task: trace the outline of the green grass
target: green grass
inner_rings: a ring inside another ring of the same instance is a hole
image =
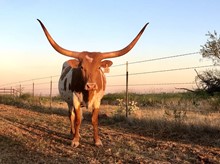
[[[57,105],[53,106],[53,110],[51,110],[49,103],[50,99],[47,97],[34,97],[34,98],[28,94],[26,94],[19,97],[16,97],[8,95],[0,95],[0,104],[11,105],[19,108],[23,108],[33,110],[44,113],[49,114],[67,115],[67,112],[63,110],[63,108]],[[59,101],[57,99],[56,104],[57,104],[61,101]],[[55,104],[55,101],[54,102]]]
[[[216,94],[211,96],[204,92],[198,92],[194,93],[190,92],[185,92],[181,93],[161,93],[147,94],[129,93],[129,101],[133,101],[137,102],[137,106],[141,108],[154,108],[161,109],[165,108],[173,110],[182,110],[189,111],[187,110],[197,111],[205,113],[210,112],[216,112],[220,111],[220,94]],[[17,106],[17,107],[42,108],[42,104],[43,105],[47,104],[47,107],[49,107],[50,101],[49,97],[33,97],[29,94],[23,94],[19,97],[5,96],[0,95],[0,103]],[[104,104],[114,105],[118,105],[117,99],[121,99],[125,100],[125,93],[110,93],[112,94],[107,94],[103,97],[102,102]],[[60,96],[56,96],[52,98],[52,103],[62,103]]]
[[[133,101],[137,102],[140,107],[145,107],[162,108],[166,107],[167,108],[181,108],[179,107],[186,108],[190,108],[195,110],[210,111],[218,111],[220,110],[219,105],[220,107],[220,95],[219,93],[212,96],[207,94],[206,92],[194,92],[196,93],[188,92],[184,92],[180,93],[155,93],[147,94],[129,93],[129,101]],[[110,93],[112,94],[107,94],[104,96],[102,101],[108,104],[114,105],[117,104],[117,99],[124,99],[125,101],[125,93]]]

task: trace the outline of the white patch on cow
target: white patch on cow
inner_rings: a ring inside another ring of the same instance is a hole
[[[91,63],[92,63],[93,59],[94,58],[92,58],[87,55],[85,56],[87,60]]]
[[[67,61],[63,63],[63,64],[61,75],[65,70],[65,68],[69,66],[68,61]]]
[[[95,92],[93,97],[92,98],[88,103],[88,108],[89,110],[95,108],[99,108],[100,106],[101,100],[104,94],[104,91],[102,90],[98,92],[94,91]]]
[[[69,90],[69,85],[71,84],[72,74],[72,70],[70,70],[66,75],[65,77],[61,79],[60,77],[59,82],[59,92],[61,96],[62,99],[69,104],[73,104],[73,94],[71,90]],[[65,68],[69,66],[68,62],[64,62],[61,77],[62,75],[65,71]],[[66,79],[66,83],[65,81]]]

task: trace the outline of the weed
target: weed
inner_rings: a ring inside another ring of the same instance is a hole
[[[21,94],[20,99],[24,100],[28,100],[33,96],[29,93],[23,93],[25,94]]]
[[[179,124],[183,122],[185,120],[186,116],[186,111],[175,108],[176,109],[168,110],[169,109],[164,110],[164,117],[167,119],[174,119],[175,122]]]
[[[126,112],[126,104],[124,100],[122,99],[117,99],[118,105],[118,109],[116,109],[115,114],[125,114]],[[134,101],[129,101],[128,106],[128,111],[127,111],[129,115],[130,115],[136,111],[139,110],[138,103]]]

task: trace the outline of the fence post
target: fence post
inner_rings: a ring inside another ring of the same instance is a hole
[[[22,90],[21,87],[22,89],[21,85],[20,83],[20,86],[19,91],[20,89],[19,93],[20,91],[20,97],[21,95]]]
[[[34,93],[34,82],[33,82],[32,95],[33,98],[35,94]]]
[[[128,102],[129,104],[128,99],[128,62],[126,62],[126,117],[128,117]]]
[[[50,109],[52,106],[52,78],[51,76],[50,87]]]

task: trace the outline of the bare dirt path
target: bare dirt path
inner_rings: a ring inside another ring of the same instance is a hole
[[[17,108],[17,107],[0,104],[0,163],[84,163],[220,163],[220,144],[217,145],[210,143],[202,143],[198,140],[192,142],[185,138],[178,139],[179,136],[174,136],[163,134],[157,135],[157,131],[149,131],[144,127],[136,127],[123,122],[115,122],[110,118],[104,117],[100,117],[100,133],[104,147],[98,148],[93,145],[92,128],[88,113],[84,118],[81,129],[81,137],[80,146],[77,148],[73,148],[69,145],[71,141],[69,133],[70,129],[66,110],[60,111],[57,109],[45,110]],[[216,136],[212,137],[216,140]],[[220,138],[219,141],[214,142],[220,143]]]

